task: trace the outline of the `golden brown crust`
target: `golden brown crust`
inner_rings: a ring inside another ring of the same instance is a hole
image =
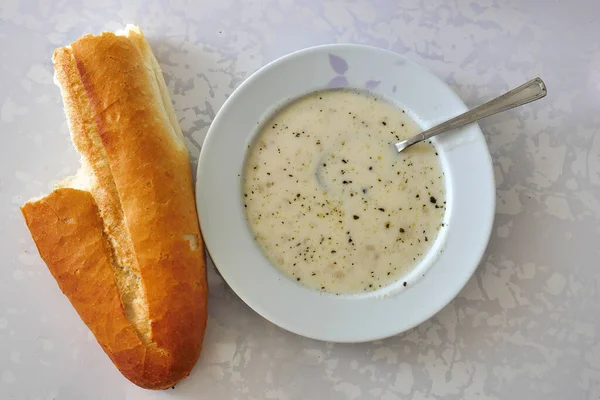
[[[41,255],[64,292],[111,359],[126,377],[139,386],[152,389],[168,388],[189,374],[200,354],[207,318],[207,291],[204,251],[196,214],[189,158],[169,100],[158,64],[139,29],[129,28],[126,37],[104,32],[101,36],[87,35],[65,48],[57,49],[54,56],[56,75],[61,86],[74,143],[91,171],[90,192],[65,188],[56,190],[46,197],[26,204],[22,210]]]
[[[115,281],[111,261],[111,253],[103,229],[103,224],[93,199],[89,192],[68,188],[61,188],[39,200],[27,203],[22,207],[22,211],[39,251],[60,288],[70,301],[84,322],[90,329],[107,354],[125,376],[137,384],[153,379],[158,382],[167,375],[168,371],[144,370],[144,358],[150,358],[149,366],[168,365],[166,355],[155,348],[146,348],[139,339],[124,313]],[[170,386],[172,382],[168,382],[162,388]]]
[[[102,144],[90,103],[89,98],[81,80],[73,52],[70,46],[57,49],[53,57],[57,80],[60,85],[73,143],[83,157],[83,161],[90,171],[87,171],[91,181],[88,186],[99,208],[104,225],[104,229],[108,237],[115,256],[115,260],[120,267],[121,276],[116,280],[125,310],[136,331],[145,344],[150,342],[150,329],[148,319],[148,313],[145,307],[136,307],[135,298],[144,298],[145,286],[140,282],[139,268],[133,247],[124,220],[123,211],[106,152]]]

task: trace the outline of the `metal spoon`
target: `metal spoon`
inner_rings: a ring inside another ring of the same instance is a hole
[[[537,77],[505,94],[449,120],[424,131],[421,133],[402,141],[393,143],[394,146],[399,153],[411,146],[415,144],[447,131],[458,128],[486,117],[520,106],[539,99],[545,97],[547,93],[546,87],[541,78]]]

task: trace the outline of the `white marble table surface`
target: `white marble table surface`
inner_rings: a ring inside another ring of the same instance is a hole
[[[600,43],[600,1],[516,0],[296,1],[193,0],[131,1],[1,0],[0,5],[0,305],[0,399],[588,399],[600,399]],[[468,105],[475,105],[538,75],[546,80],[550,96],[532,105],[494,117],[482,123],[494,161],[497,190],[497,214],[490,245],[478,271],[457,298],[432,319],[404,334],[378,342],[352,345],[317,342],[287,333],[258,316],[239,300],[210,267],[210,314],[204,353],[190,377],[173,390],[152,393],[133,386],[118,373],[70,306],[39,257],[17,207],[27,199],[49,191],[53,183],[78,169],[78,156],[70,144],[58,88],[52,84],[51,52],[85,33],[119,29],[127,22],[136,22],[144,29],[162,66],[194,163],[211,120],[231,91],[260,66],[291,51],[328,42],[365,43],[393,50],[426,66],[452,86]]]

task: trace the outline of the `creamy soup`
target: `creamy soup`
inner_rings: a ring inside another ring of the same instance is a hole
[[[421,260],[435,240],[442,223],[445,206],[444,176],[434,147],[428,143],[417,144],[399,155],[394,152],[390,143],[418,132],[417,126],[404,111],[368,93],[346,90],[330,90],[312,93],[280,109],[261,129],[247,159],[244,176],[244,200],[247,218],[256,240],[272,263],[293,279],[311,288],[338,294],[372,291],[399,280]]]

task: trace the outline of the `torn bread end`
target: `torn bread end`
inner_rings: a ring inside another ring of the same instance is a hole
[[[84,158],[82,158],[80,168],[75,175],[65,178],[59,182],[55,185],[55,189],[64,188],[71,188],[91,192],[94,186],[95,182],[94,183],[95,178],[91,168]]]

